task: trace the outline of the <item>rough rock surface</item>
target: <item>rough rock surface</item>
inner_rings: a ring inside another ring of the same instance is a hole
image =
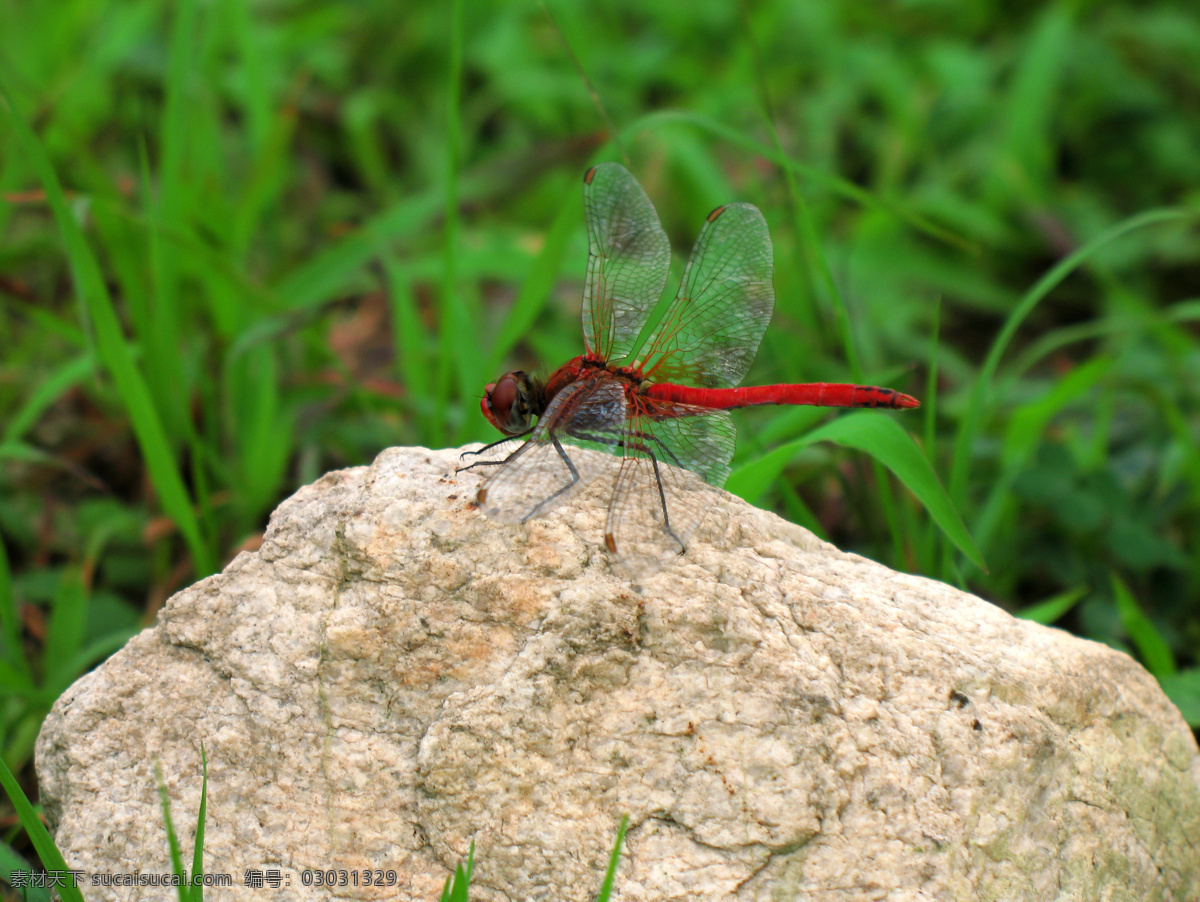
[[[1047,900],[1200,898],[1200,760],[1193,737],[1148,673],[1122,653],[1026,622],[939,582],[895,573],[732,498],[722,502],[685,555],[654,577],[636,583],[615,573],[597,546],[604,512],[600,489],[542,522],[500,527],[467,504],[480,478],[453,472],[457,453],[393,448],[368,466],[329,474],[280,505],[261,548],[170,599],[157,623],[57,701],[36,749],[43,799],[69,864],[92,874],[169,870],[154,773],[159,759],[186,851],[199,804],[201,741],[209,761],[206,869],[233,876],[234,889],[206,891],[207,899],[435,899],[448,872],[477,842],[473,900],[594,899],[622,813],[631,818],[616,900]],[[165,888],[89,889],[87,899],[172,899]],[[331,889],[305,886],[304,870],[342,869],[349,885]],[[243,883],[246,868],[279,869],[284,885],[250,890]],[[362,887],[362,869],[394,869],[395,887]]]

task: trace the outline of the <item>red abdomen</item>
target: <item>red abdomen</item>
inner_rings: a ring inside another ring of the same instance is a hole
[[[663,383],[649,386],[644,393],[651,399],[671,401],[715,409],[732,409],[770,404],[836,407],[863,407],[910,408],[919,407],[919,400],[888,388],[836,383],[786,384],[766,386],[754,386],[726,389],[706,389]]]

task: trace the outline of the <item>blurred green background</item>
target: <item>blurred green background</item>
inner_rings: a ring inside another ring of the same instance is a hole
[[[1200,414],[1200,16],[1193,1],[1136,3],[750,2],[461,3],[66,0],[53,4],[0,0],[0,306],[0,536],[0,754],[32,787],[31,746],[47,708],[68,684],[149,622],[165,597],[252,546],[277,502],[330,468],[367,463],[389,444],[453,445],[492,437],[477,408],[482,386],[507,368],[548,369],[580,352],[580,299],[586,252],[579,179],[591,161],[624,158],[657,206],[681,262],[707,211],[741,199],[763,209],[775,243],[778,300],[774,320],[747,383],[858,380],[921,396],[922,410],[884,415],[914,435],[988,563],[985,573],[946,538],[908,488],[867,454],[827,442],[788,446],[837,412],[770,409],[740,412],[735,488],[839,544],[899,568],[952,581],[1006,608],[1128,650],[1156,674],[1192,723],[1200,725]]]

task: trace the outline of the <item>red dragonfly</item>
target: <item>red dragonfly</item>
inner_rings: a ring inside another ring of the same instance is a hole
[[[603,543],[626,565],[660,567],[667,553],[681,553],[728,476],[736,439],[730,409],[769,404],[904,408],[919,407],[917,399],[888,388],[847,384],[790,384],[736,388],[752,362],[774,309],[773,254],[767,224],[757,207],[744,203],[725,204],[710,213],[694,246],[678,293],[639,352],[637,341],[668,280],[670,243],[645,192],[627,170],[615,163],[601,163],[584,175],[584,196],[589,245],[583,315],[585,353],[564,364],[543,381],[521,371],[512,371],[486,386],[481,412],[506,438],[467,455],[496,455],[468,466],[498,467],[478,490],[477,501],[484,513],[503,522],[520,523],[545,515],[601,476],[613,480]],[[607,453],[572,454],[568,445]],[[504,457],[511,441],[527,439]]]

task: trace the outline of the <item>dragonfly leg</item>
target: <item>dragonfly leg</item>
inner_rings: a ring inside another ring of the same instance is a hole
[[[658,437],[649,433],[640,432],[633,435],[643,440],[648,439],[656,443],[661,452],[665,452],[675,466],[681,469],[686,469],[666,444]],[[647,448],[638,448],[653,456],[652,452]]]
[[[493,449],[518,439],[524,438],[532,433],[532,428],[526,432],[505,438],[491,443],[475,451],[462,452],[459,459],[486,454]],[[466,466],[457,467],[455,472],[461,472],[479,466],[495,466],[506,462],[512,457],[511,453],[500,460],[488,461],[477,461]],[[513,454],[521,450],[519,447]]]
[[[624,440],[608,435],[600,434],[574,429],[569,432],[572,437],[585,440],[615,448],[624,448]]]
[[[664,531],[679,544],[681,555],[686,551],[686,546],[670,526],[670,521],[663,483],[659,469],[659,458],[646,445],[640,445],[635,448],[650,457],[653,466],[662,509]],[[668,446],[657,436],[644,432],[633,433],[640,441],[648,439],[656,444],[671,460],[675,466],[681,469],[685,469],[682,464]]]
[[[555,434],[551,434],[550,439],[563,462],[571,474],[571,480],[552,494],[545,498],[534,507],[521,520],[522,524],[537,516],[539,511],[560,495],[567,491],[580,481],[579,473]]]
[[[644,454],[651,462],[654,472],[663,519],[663,529],[679,546],[681,555],[687,547],[671,527],[670,518],[661,475],[659,471],[659,458],[650,447],[642,442],[647,439],[653,442],[669,456],[677,467],[683,468],[678,459],[658,436],[642,432],[632,433],[632,437],[639,439],[637,443],[631,443],[625,439],[615,441],[588,433],[579,431],[571,433],[574,437],[610,445]],[[616,552],[615,537],[610,534],[605,537],[606,544],[610,551]]]
[[[498,466],[505,464],[511,457],[511,455],[502,459],[485,461],[477,461],[466,466],[461,466],[456,468],[455,473],[463,472],[477,467]],[[464,452],[464,455],[470,453],[481,453],[479,452]]]
[[[649,457],[652,463],[659,495],[663,518],[663,528],[679,545],[681,555],[687,550],[682,541],[671,528],[664,489],[658,465],[658,458],[647,448],[645,452]]]

